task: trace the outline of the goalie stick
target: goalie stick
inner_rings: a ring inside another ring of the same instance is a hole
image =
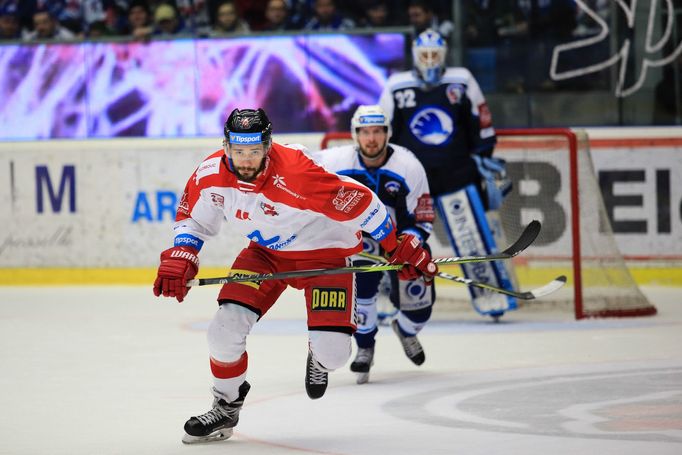
[[[509,290],[483,282],[476,281],[471,279],[453,275],[439,271],[436,275],[437,277],[467,285],[480,288],[494,292],[511,296],[523,300],[533,300],[550,294],[563,287],[566,282],[566,277],[562,275],[558,277],[546,284],[538,288],[523,292],[517,291]],[[374,265],[379,265],[384,264],[383,257],[362,252],[357,255],[378,262]],[[436,259],[432,260],[437,263]]]
[[[260,274],[238,274],[214,278],[204,278],[189,280],[185,286],[189,287],[218,284],[224,284],[234,282],[255,282],[274,279],[283,279],[312,276],[337,274],[375,272],[391,270],[398,270],[402,269],[402,264],[389,264],[384,262],[384,258],[376,256],[374,260],[381,263],[361,266],[351,266],[329,269],[322,269],[300,270]],[[537,219],[529,223],[516,241],[503,252],[484,256],[470,256],[439,258],[434,258],[433,262],[439,265],[450,264],[457,264],[509,259],[514,257],[531,245],[540,233],[541,224]]]

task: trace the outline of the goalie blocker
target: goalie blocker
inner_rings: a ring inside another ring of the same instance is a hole
[[[492,229],[475,185],[472,184],[460,190],[434,197],[437,208],[444,225],[449,240],[457,256],[488,255],[498,253],[496,240],[503,241],[498,222]],[[461,264],[462,270],[465,276],[470,279],[500,287],[512,291],[515,280],[511,261],[495,261],[481,263]],[[506,311],[515,310],[517,306],[516,299],[510,296],[492,292],[476,287],[469,287],[472,305],[477,312],[483,315],[489,315],[496,319],[503,315]]]

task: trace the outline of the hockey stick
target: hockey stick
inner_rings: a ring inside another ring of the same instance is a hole
[[[511,296],[521,300],[533,300],[550,294],[556,291],[565,285],[567,278],[562,275],[542,286],[528,291],[521,292],[510,290],[484,283],[442,272],[438,272],[436,276],[445,279],[457,282],[463,284],[488,290],[494,292]]]
[[[384,262],[384,258],[376,256],[374,260],[381,263],[361,266],[352,266],[330,269],[316,269],[260,274],[237,274],[224,277],[212,278],[204,278],[189,280],[186,285],[187,287],[229,283],[234,282],[256,282],[274,279],[283,279],[336,274],[375,272],[391,270],[398,270],[402,269],[402,264],[388,264]],[[526,227],[516,242],[502,252],[485,256],[470,256],[443,258],[434,258],[433,262],[439,265],[448,264],[456,264],[509,259],[517,255],[531,245],[538,235],[541,229],[541,222],[534,220],[526,226]],[[367,256],[363,253],[359,254]]]
[[[432,261],[438,265],[471,263],[510,259],[516,256],[527,248],[535,241],[541,230],[541,223],[537,220],[533,220],[526,226],[521,234],[515,242],[502,252],[489,255],[479,256],[446,257],[444,258],[433,258]]]
[[[326,269],[320,269],[298,270],[281,272],[258,274],[250,274],[240,273],[224,277],[210,278],[204,278],[189,280],[186,285],[188,287],[219,284],[224,284],[236,282],[259,282],[267,280],[295,278],[323,275],[375,272],[391,270],[399,270],[404,266],[401,264],[389,264],[384,262],[382,257],[382,262],[377,264],[354,266]]]
[[[552,293],[563,287],[566,282],[566,277],[562,275],[556,278],[545,285],[529,291],[522,292],[510,290],[500,287],[466,278],[453,275],[440,271],[435,275],[438,277],[470,286],[479,288],[494,292],[511,296],[523,300],[533,300]],[[357,255],[378,262],[374,265],[379,265],[384,264],[383,257],[362,252]],[[438,262],[434,258],[433,262]]]
[[[534,220],[526,226],[521,234],[514,243],[502,252],[489,255],[477,256],[469,256],[432,258],[432,262],[438,265],[459,264],[483,262],[511,259],[519,254],[531,245],[540,233],[541,229],[541,222]],[[385,263],[385,258],[363,252],[357,255],[365,257],[379,263]]]

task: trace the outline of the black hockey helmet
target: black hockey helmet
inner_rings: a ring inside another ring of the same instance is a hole
[[[224,134],[226,142],[233,144],[249,145],[262,143],[265,151],[269,151],[272,141],[271,137],[272,131],[272,125],[265,112],[261,107],[256,110],[252,109],[234,109],[230,114],[224,126]]]

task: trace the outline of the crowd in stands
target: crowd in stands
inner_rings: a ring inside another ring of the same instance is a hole
[[[0,0],[0,40],[46,41],[51,40],[59,41],[119,36],[142,40],[153,38],[185,35],[207,37],[235,34],[240,35],[256,32],[293,31],[297,30],[310,31],[345,30],[372,27],[411,26],[416,33],[432,26],[448,37],[452,29],[452,2],[447,0],[216,0]]]

